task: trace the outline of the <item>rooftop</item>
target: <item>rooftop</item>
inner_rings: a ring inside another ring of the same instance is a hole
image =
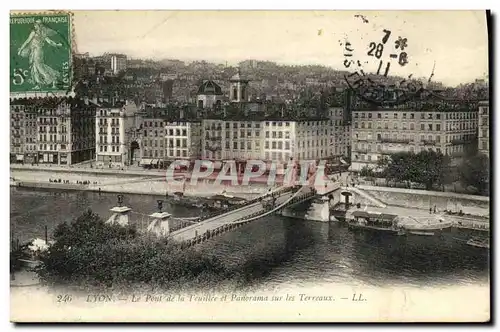
[[[218,84],[211,80],[207,80],[202,83],[198,90],[198,95],[223,95],[221,87]]]

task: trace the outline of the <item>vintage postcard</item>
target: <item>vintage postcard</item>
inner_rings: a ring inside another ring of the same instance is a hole
[[[10,13],[10,301],[12,322],[488,322],[490,318],[490,196],[489,37],[491,18],[487,11],[130,11],[31,10]]]

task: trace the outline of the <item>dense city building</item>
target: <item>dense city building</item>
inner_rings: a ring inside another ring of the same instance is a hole
[[[201,157],[202,125],[200,120],[188,120],[181,118],[179,120],[166,122],[165,129],[165,156],[168,161],[179,159],[198,159]]]
[[[126,55],[122,54],[110,54],[110,61],[111,69],[112,73],[116,75],[117,74],[127,69],[127,59]]]
[[[11,145],[11,152],[16,155],[16,161],[27,163],[69,165],[93,159],[95,154],[94,134],[95,122],[95,105],[86,100],[67,98],[42,98],[38,99],[19,99],[11,101],[11,112],[13,141]]]
[[[346,112],[345,108],[341,107],[333,107],[329,108],[327,112],[330,123],[329,124],[329,152],[330,156],[336,158],[349,155],[351,147],[351,124],[346,118]]]
[[[304,119],[269,118],[251,120],[209,119],[203,120],[203,158],[214,160],[237,159],[241,160],[256,159],[270,161],[287,161],[291,159],[314,160],[330,157],[329,148],[329,119]]]
[[[139,110],[138,105],[130,101],[122,101],[108,100],[106,101],[98,102],[98,107],[96,113],[95,127],[96,157],[96,166],[107,168],[120,168],[132,164],[133,150],[137,149],[137,143],[134,139],[134,134],[137,129],[136,115]]]
[[[370,168],[376,167],[378,160],[384,156],[403,151],[417,153],[424,150],[432,150],[442,153],[451,157],[454,164],[460,160],[468,150],[476,138],[478,124],[477,111],[472,108],[462,107],[459,102],[452,106],[441,103],[432,103],[421,109],[409,106],[357,108],[353,110],[352,145],[352,171],[359,171],[366,166]]]
[[[481,101],[479,104],[479,108],[478,112],[479,116],[478,133],[478,149],[479,153],[486,154],[489,158],[490,148],[489,113],[489,101]]]

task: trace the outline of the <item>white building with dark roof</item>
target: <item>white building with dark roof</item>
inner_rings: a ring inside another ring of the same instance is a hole
[[[213,108],[221,105],[223,97],[223,93],[221,88],[218,84],[211,80],[205,80],[201,85],[198,90],[197,97],[197,104],[199,109],[208,108]]]

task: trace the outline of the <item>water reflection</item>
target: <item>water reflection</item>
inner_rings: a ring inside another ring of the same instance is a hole
[[[453,235],[442,237],[418,237],[390,236],[377,234],[355,233],[336,223],[324,223],[277,216],[270,216],[243,226],[196,247],[197,249],[217,256],[238,275],[238,282],[241,286],[271,289],[283,284],[299,284],[309,282],[322,282],[381,285],[402,283],[416,285],[427,284],[455,285],[460,283],[483,282],[488,281],[488,252],[482,249],[470,247],[453,239]],[[89,208],[106,218],[110,214],[109,209],[117,203],[115,194],[102,194],[87,192],[64,192],[11,188],[11,222],[14,235],[22,241],[35,237],[43,237],[44,225],[48,226],[50,233],[59,222],[73,219]],[[132,219],[139,223],[141,214],[145,215],[156,211],[158,197],[142,195],[124,195],[124,203],[138,213]],[[199,210],[164,202],[164,209],[176,217],[190,217],[199,215]]]

